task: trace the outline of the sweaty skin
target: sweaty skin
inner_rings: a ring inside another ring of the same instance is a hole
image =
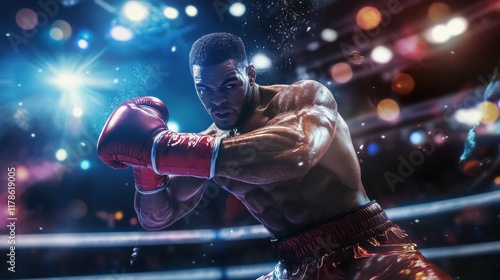
[[[336,215],[369,202],[362,184],[359,165],[346,123],[337,112],[336,102],[327,88],[314,81],[300,81],[290,85],[259,86],[255,82],[255,70],[252,65],[239,65],[233,60],[228,60],[220,64],[212,66],[193,66],[193,76],[198,96],[214,122],[204,133],[227,137],[222,140],[216,163],[216,176],[211,180],[240,199],[257,220],[263,224],[273,237],[282,238],[329,220]],[[167,191],[151,195],[136,194],[135,208],[142,226],[146,229],[152,230],[165,228],[193,210],[201,199],[209,180],[188,177],[171,176],[169,182],[170,186]]]

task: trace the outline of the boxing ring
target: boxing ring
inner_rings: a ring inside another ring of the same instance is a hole
[[[230,242],[257,239],[269,239],[271,235],[260,225],[223,228],[217,229],[178,230],[151,232],[127,232],[93,233],[39,234],[26,234],[17,236],[18,241],[16,247],[21,248],[74,248],[107,247],[133,247],[153,245],[165,245],[196,244],[216,242]],[[260,264],[220,267],[197,268],[186,270],[175,270],[120,274],[63,277],[50,279],[245,279],[259,276],[267,273],[274,268],[276,263],[258,263]],[[389,218],[394,221],[413,219],[454,212],[466,207],[494,205],[500,203],[500,190],[499,190],[457,198],[393,208],[385,210]],[[423,255],[429,259],[452,258],[500,253],[500,240],[496,241],[471,244],[420,249]],[[8,248],[7,243],[1,243],[2,250]],[[0,238],[7,239],[8,235],[2,235]]]

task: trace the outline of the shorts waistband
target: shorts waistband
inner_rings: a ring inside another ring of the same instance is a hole
[[[372,202],[342,214],[330,221],[314,227],[306,231],[278,240],[273,240],[272,243],[282,262],[288,265],[299,266],[309,261],[315,260],[329,253],[334,252],[361,242],[382,233],[393,225],[378,203]]]

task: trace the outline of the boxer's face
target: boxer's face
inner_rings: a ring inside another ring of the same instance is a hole
[[[253,66],[238,66],[235,60],[231,59],[217,65],[205,66],[193,65],[193,77],[197,93],[200,100],[218,128],[224,130],[228,130],[234,128],[240,123],[242,114],[250,100],[252,95],[250,80],[255,80],[255,72]]]

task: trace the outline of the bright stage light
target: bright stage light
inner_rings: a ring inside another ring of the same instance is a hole
[[[450,34],[447,26],[443,24],[441,24],[435,26],[428,31],[427,39],[432,43],[443,43],[449,40],[451,36]]]
[[[481,112],[476,108],[470,108],[468,109],[460,109],[455,112],[454,117],[457,122],[468,125],[473,125],[478,124],[481,119]]]
[[[241,17],[246,11],[246,7],[244,4],[237,2],[233,4],[232,4],[229,9],[230,14],[236,17]]]
[[[55,156],[58,161],[64,161],[68,156],[68,154],[66,150],[64,149],[60,149],[56,151]]]
[[[87,49],[89,45],[87,41],[85,39],[82,39],[78,40],[77,44],[80,49]]]
[[[135,22],[139,22],[145,19],[149,14],[149,12],[147,8],[144,4],[144,3],[137,1],[129,1],[124,4],[124,5],[122,9],[123,14],[129,19]]]
[[[272,62],[270,58],[264,54],[260,53],[258,53],[252,57],[251,61],[253,65],[254,65],[256,69],[267,69],[271,67],[272,66]]]
[[[393,55],[393,53],[387,47],[381,46],[377,46],[377,47],[373,49],[371,53],[371,57],[375,62],[383,64],[387,63],[392,59]]]
[[[164,16],[169,19],[175,19],[177,18],[179,14],[178,10],[172,7],[165,7],[163,11]]]
[[[468,25],[466,19],[465,19],[461,17],[456,17],[452,19],[446,24],[446,26],[451,37],[452,36],[456,36],[462,34],[466,30]]]
[[[55,79],[53,79],[53,83],[57,85],[59,87],[63,89],[75,89],[79,87],[81,85],[82,81],[81,77],[72,73],[62,72],[64,73],[57,74]]]
[[[198,11],[196,7],[192,5],[189,5],[185,7],[185,12],[188,16],[193,17],[197,15],[198,13]]]
[[[440,24],[433,27],[426,31],[425,36],[429,42],[437,44],[444,43],[451,39],[452,37],[457,36],[463,33],[467,30],[468,24],[465,18],[460,17],[456,17],[451,19],[445,24]]]
[[[133,34],[132,31],[125,27],[121,26],[115,26],[111,29],[110,34],[111,36],[114,40],[123,42],[131,40],[133,38]]]
[[[76,117],[81,117],[83,114],[83,109],[79,107],[74,107],[72,111],[72,114]]]
[[[180,127],[178,123],[174,121],[168,121],[167,126],[169,129],[170,130],[175,132],[179,132],[180,131]]]

